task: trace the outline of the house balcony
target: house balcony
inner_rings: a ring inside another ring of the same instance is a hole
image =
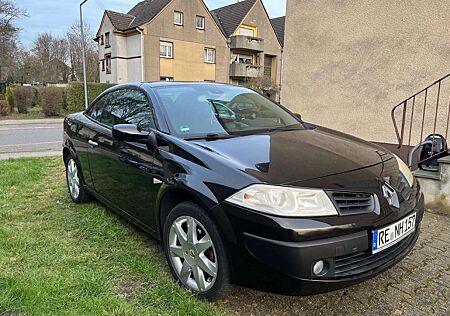
[[[257,65],[246,64],[240,63],[234,63],[230,65],[230,77],[239,78],[254,78],[263,76],[264,67]]]
[[[259,38],[250,36],[240,35],[235,35],[237,36],[232,36],[231,39],[230,47],[232,50],[235,49],[247,51],[259,52],[263,52],[264,50],[264,39]]]

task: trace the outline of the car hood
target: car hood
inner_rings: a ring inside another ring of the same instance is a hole
[[[375,170],[382,170],[382,162],[392,158],[391,154],[380,147],[352,136],[324,128],[317,128],[313,130],[282,131],[264,134],[252,135],[212,141],[195,141],[194,143],[214,155],[218,155],[231,166],[240,170],[262,182],[273,184],[288,184],[341,174],[379,165]]]

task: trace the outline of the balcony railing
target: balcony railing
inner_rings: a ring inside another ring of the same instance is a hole
[[[256,65],[247,64],[239,63],[234,63],[230,65],[230,77],[245,78],[254,78],[259,77],[263,75],[264,68],[262,66]]]
[[[233,49],[245,50],[259,52],[263,52],[264,50],[264,40],[260,38],[250,36],[240,35],[235,35],[237,36],[232,36],[231,39],[230,48]]]

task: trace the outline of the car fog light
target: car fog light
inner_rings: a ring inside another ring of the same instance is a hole
[[[315,275],[319,275],[323,273],[325,268],[325,264],[323,260],[319,260],[321,261],[316,262],[313,267],[313,271]]]

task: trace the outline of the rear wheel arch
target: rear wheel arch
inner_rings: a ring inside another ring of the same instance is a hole
[[[64,147],[63,152],[63,159],[64,163],[67,163],[67,161],[70,155],[72,155],[70,150],[66,147]]]
[[[71,157],[73,158],[77,165],[79,172],[79,174],[82,180],[84,187],[85,185],[84,171],[82,168],[79,160],[78,159],[76,152],[72,144],[72,143],[67,142],[63,149],[63,157],[64,165],[67,166],[68,159]]]

